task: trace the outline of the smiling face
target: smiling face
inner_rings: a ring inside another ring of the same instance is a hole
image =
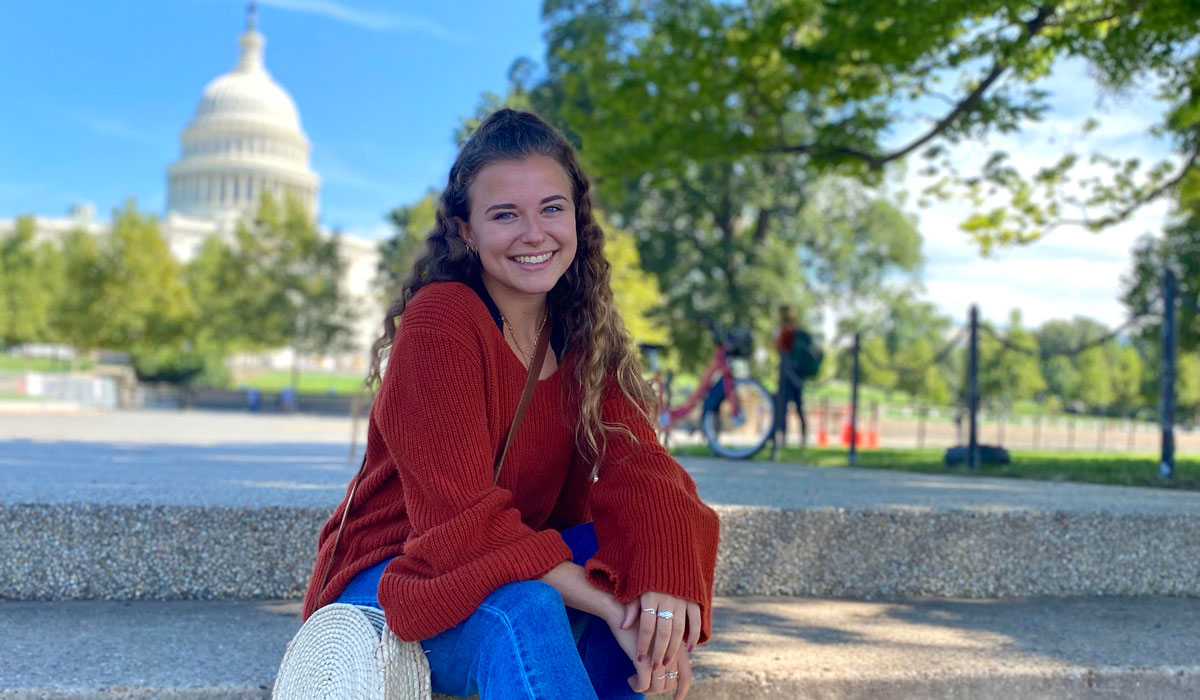
[[[470,221],[457,220],[461,237],[478,250],[484,281],[492,295],[513,298],[542,295],[550,291],[573,262],[577,246],[576,215],[570,179],[560,164],[552,158],[536,155],[520,161],[503,161],[488,165],[477,173],[470,186]]]

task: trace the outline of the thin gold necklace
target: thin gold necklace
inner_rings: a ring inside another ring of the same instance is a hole
[[[528,353],[521,347],[514,329],[502,312],[500,314],[503,321],[508,328],[517,349],[522,356],[528,359],[526,361],[527,366],[532,364],[533,357],[533,353]],[[548,309],[547,309],[542,322],[535,336],[534,348],[536,349],[537,344],[540,340],[540,335],[545,325],[548,318]]]

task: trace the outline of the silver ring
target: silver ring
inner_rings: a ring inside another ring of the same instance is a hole
[[[648,612],[655,613],[658,611],[654,608],[644,608],[643,607],[642,612]]]
[[[666,676],[668,678],[673,679],[678,677],[679,673],[677,670],[669,670],[671,671],[667,671]]]
[[[659,680],[662,680],[667,678],[666,674],[662,676],[656,676],[655,678]]]
[[[657,612],[657,617],[664,619],[669,619],[673,618],[673,612],[669,610],[661,610]]]

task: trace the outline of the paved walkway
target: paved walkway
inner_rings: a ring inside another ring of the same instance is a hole
[[[1167,597],[979,599],[880,601],[795,598],[719,597],[714,602],[714,640],[695,652],[700,678],[691,697],[698,699],[818,697],[846,700],[1053,698],[1118,697],[1157,699],[1196,697],[1200,683],[1200,599]],[[336,503],[358,463],[348,459],[350,422],[346,419],[197,412],[125,412],[46,416],[3,416],[0,426],[0,505],[77,503],[242,506],[238,510],[274,505],[326,508]],[[0,698],[265,698],[285,643],[298,626],[296,601],[149,601],[0,602]],[[883,471],[683,459],[707,502],[735,506],[727,511],[783,521],[808,518],[812,513],[780,513],[756,506],[821,510],[835,521],[843,517],[823,509],[1018,511],[1067,511],[1168,516],[1200,514],[1200,493]],[[738,530],[760,530],[731,518],[729,557],[749,556],[734,567],[744,574],[755,561],[774,562],[738,538]],[[875,552],[907,516],[886,514],[889,524],[866,545]],[[962,513],[951,516],[986,523],[994,518]],[[1074,553],[1086,538],[1067,538]]]
[[[55,416],[7,416],[0,423],[0,503],[81,503],[231,506],[335,506],[360,462],[366,430],[361,423],[356,456],[349,455],[350,419],[189,411],[140,411]],[[681,462],[697,482],[700,494],[708,503],[802,509],[814,508],[1005,511],[1020,510],[1200,515],[1200,492],[862,469],[805,467],[796,465],[683,457]]]
[[[977,699],[1118,697],[1156,699],[1194,697],[1200,684],[1200,637],[1200,600],[1175,598],[978,600],[875,602],[739,596],[714,600],[714,637],[692,655],[698,678],[693,698],[813,697],[846,699],[973,698]],[[102,602],[0,602],[0,698],[91,697],[136,697],[266,697],[288,639],[298,627],[297,602]]]

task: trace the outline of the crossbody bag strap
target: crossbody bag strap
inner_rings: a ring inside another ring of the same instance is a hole
[[[511,426],[505,441],[496,457],[494,483],[498,483],[499,474],[507,451],[523,419],[536,387],[547,350],[549,333],[542,333],[539,337],[526,382]]]
[[[549,333],[543,333],[539,338],[526,382],[513,420],[504,443],[497,455],[494,467],[494,483],[498,483],[499,474],[507,451],[522,421],[537,384],[548,346]],[[364,454],[363,460],[352,484],[327,564],[322,576],[317,595],[318,600],[326,584],[337,549],[342,531],[358,485],[365,469],[366,455]]]

